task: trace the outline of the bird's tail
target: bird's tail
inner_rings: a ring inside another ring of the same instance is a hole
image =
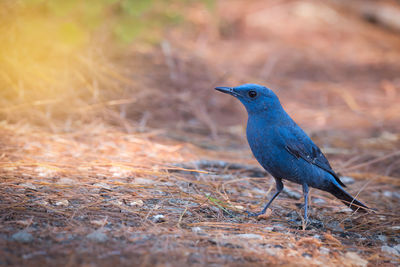
[[[344,204],[351,208],[353,211],[357,211],[366,212],[370,209],[368,207],[353,197],[347,192],[339,186],[335,184],[332,184],[331,190],[329,192],[337,198],[341,200]]]

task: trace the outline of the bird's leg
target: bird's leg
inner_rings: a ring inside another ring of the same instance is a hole
[[[308,197],[309,189],[307,184],[303,184],[303,188],[304,204],[304,220],[307,224],[308,216]]]
[[[249,217],[258,216],[266,213],[266,211],[275,198],[279,195],[282,190],[283,190],[284,186],[281,179],[279,179],[275,178],[276,184],[276,191],[272,198],[271,199],[265,206],[261,212],[255,213],[247,211],[246,212]]]

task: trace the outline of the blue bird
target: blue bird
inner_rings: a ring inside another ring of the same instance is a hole
[[[246,212],[251,216],[258,216],[265,213],[267,209],[273,201],[280,193],[284,187],[282,180],[283,179],[302,185],[304,198],[304,218],[307,222],[308,198],[309,187],[316,188],[330,193],[354,210],[366,211],[368,207],[354,198],[342,188],[345,186],[331,167],[328,161],[317,145],[308,136],[293,120],[285,111],[281,105],[279,99],[273,91],[263,86],[255,84],[245,84],[237,87],[215,87],[216,90],[229,94],[237,98],[246,108],[248,115],[248,119],[246,133],[248,142],[255,157],[262,167],[273,176],[276,182],[276,191],[271,199],[260,212],[256,213]]]

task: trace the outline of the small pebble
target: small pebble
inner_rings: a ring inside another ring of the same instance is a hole
[[[102,227],[107,223],[107,219],[102,219],[100,220],[91,220],[90,223],[94,225]]]
[[[192,232],[197,233],[201,233],[205,231],[200,227],[193,227],[191,228]]]
[[[383,194],[384,197],[391,198],[393,195],[394,194],[390,191],[384,191]]]
[[[36,186],[31,183],[27,182],[29,183],[25,183],[19,184],[19,186],[34,190],[38,189],[37,188]]]
[[[152,222],[158,223],[165,222],[166,220],[164,215],[158,214],[160,215],[157,215],[153,216],[152,220],[154,221]]]
[[[278,224],[274,225],[273,231],[279,232],[281,231],[285,231],[287,228],[282,224]]]
[[[377,238],[378,239],[383,242],[386,243],[388,239],[387,236],[383,235],[378,235]]]
[[[400,199],[400,192],[392,192],[393,197]]]
[[[143,178],[135,178],[134,181],[135,184],[154,184],[155,182],[154,180]]]
[[[119,199],[117,199],[111,202],[118,206],[120,206],[124,204],[124,202]]]
[[[109,190],[111,189],[111,186],[109,184],[103,183],[96,183],[92,185],[95,187],[97,187]]]
[[[14,234],[13,234],[11,238],[16,241],[19,242],[23,243],[27,243],[32,242],[34,238],[33,238],[32,234],[29,233],[25,231],[20,231]]]
[[[319,250],[321,254],[322,254],[326,255],[330,253],[330,249],[325,247],[321,247]]]
[[[55,207],[56,206],[67,207],[69,205],[69,201],[65,199],[61,199],[63,200],[58,200],[54,202]]]
[[[137,199],[139,200],[135,200],[128,202],[127,203],[128,206],[134,206],[141,207],[145,204],[144,203],[141,199]]]
[[[265,251],[266,253],[272,256],[276,256],[277,253],[279,249],[277,248],[266,248]]]
[[[384,245],[386,246],[382,246],[381,248],[381,251],[386,253],[391,254],[396,256],[400,256],[400,254],[398,250],[392,247],[388,246]]]
[[[252,239],[256,239],[260,240],[263,239],[263,236],[256,234],[237,234],[239,235],[235,235],[239,238]]]
[[[339,211],[338,209],[338,213],[351,213],[354,211],[352,209],[348,207],[343,207],[345,208],[341,208]]]
[[[354,183],[355,182],[354,178],[347,176],[344,176],[340,177],[340,180],[345,184],[349,184],[349,185]]]
[[[312,199],[313,203],[318,204],[325,204],[326,202],[326,201],[320,198],[314,198]]]
[[[22,255],[22,257],[24,260],[28,260],[34,257],[46,255],[47,253],[46,251],[40,250],[42,251],[38,250],[40,251],[35,251],[35,252]]]
[[[57,184],[60,184],[71,185],[76,183],[76,180],[70,179],[71,178],[62,177],[64,178],[60,178],[57,182]]]
[[[293,191],[285,187],[283,190],[283,192],[287,194],[290,198],[296,199],[300,199],[302,198],[302,194],[299,193],[295,191]]]
[[[386,221],[386,216],[380,215],[376,216],[382,221]]]
[[[305,258],[310,259],[312,258],[312,255],[308,253],[304,253],[301,255]]]
[[[344,232],[344,229],[343,229],[338,221],[332,221],[330,222],[325,226],[329,229],[336,232]]]
[[[107,235],[103,232],[98,230],[99,231],[95,231],[87,235],[86,237],[91,240],[99,243],[103,243],[107,241],[108,239]]]

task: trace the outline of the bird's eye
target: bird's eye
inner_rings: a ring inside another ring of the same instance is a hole
[[[257,96],[257,92],[253,90],[251,90],[248,92],[248,96],[251,98],[255,98]]]

